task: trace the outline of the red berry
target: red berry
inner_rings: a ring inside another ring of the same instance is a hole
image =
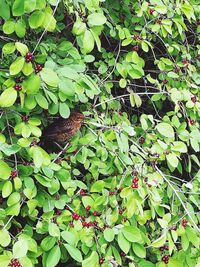
[[[27,63],[33,61],[33,54],[29,52],[25,55],[25,59]]]
[[[23,122],[28,122],[29,118],[28,116],[23,116],[22,119]]]
[[[80,195],[83,196],[85,196],[86,195],[86,191],[83,189],[80,190]]]
[[[139,180],[138,176],[137,178],[136,176],[132,181],[133,183],[137,183]]]
[[[186,65],[190,62],[186,59],[183,59],[182,62],[185,66]]]
[[[87,227],[87,222],[85,221],[83,221],[82,224],[83,227]]]
[[[139,139],[139,143],[142,144],[144,144],[145,140],[145,138],[144,137],[140,137]]]
[[[194,125],[195,121],[189,118],[188,121],[188,122],[190,125]]]
[[[134,51],[138,52],[139,50],[139,46],[137,45],[136,44],[133,48]]]
[[[158,249],[161,251],[164,251],[164,246],[162,246]]]
[[[155,10],[154,9],[150,9],[150,11],[149,11],[151,15],[153,14]]]
[[[109,225],[105,224],[104,225],[103,229],[106,230],[104,229],[109,228]]]
[[[188,221],[185,219],[183,219],[182,222],[182,226],[185,228],[187,225]]]
[[[71,226],[73,229],[74,225],[73,222],[70,222],[69,226],[70,224],[70,228]]]
[[[88,227],[92,227],[93,226],[93,222],[89,222],[88,225]]]
[[[191,101],[194,103],[198,102],[197,101],[197,100],[196,96],[192,96],[194,97],[191,97]]]
[[[166,244],[164,247],[165,250],[169,250],[169,248]]]
[[[35,72],[38,73],[43,69],[41,65],[39,64],[38,63],[35,67]]]
[[[118,112],[119,116],[122,116],[124,114],[120,111]]]
[[[167,84],[168,83],[168,79],[167,81],[166,79],[162,81],[164,83],[162,84]]]
[[[99,260],[99,264],[102,265],[104,263],[105,259],[106,258],[100,258]]]
[[[73,217],[74,220],[79,220],[80,219],[80,215],[79,215],[76,213],[74,213],[72,217]]]
[[[123,251],[121,251],[120,254],[123,258],[124,257],[126,256],[126,253]]]
[[[22,90],[22,86],[19,84],[15,84],[14,89],[17,91],[21,91]]]
[[[11,177],[13,178],[17,177],[18,174],[17,170],[13,170],[11,173]]]
[[[98,222],[97,224],[97,221],[93,221],[93,226],[97,226]]]
[[[135,188],[138,188],[138,183],[135,183]]]
[[[157,24],[161,24],[162,22],[162,20],[161,19],[157,19],[156,22]]]
[[[61,214],[61,210],[56,210],[55,213],[55,215],[59,216]]]
[[[119,210],[119,214],[122,215],[124,211],[123,210]]]
[[[92,208],[89,206],[88,206],[86,207],[86,211],[88,211]]]
[[[93,214],[94,216],[98,216],[98,212],[96,211],[94,211]]]
[[[109,194],[110,195],[114,195],[114,192],[110,191]]]

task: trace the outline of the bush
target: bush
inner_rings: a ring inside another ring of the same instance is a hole
[[[198,156],[200,136],[199,127],[200,103],[200,75],[198,71],[200,66],[200,45],[198,45],[200,28],[200,8],[197,1],[143,0],[139,1],[131,0],[99,0],[76,1],[68,0],[0,0],[0,46],[2,50],[2,56],[0,72],[0,186],[1,192],[0,225],[0,267],[21,266],[25,267],[38,266],[48,267],[81,265],[85,267],[109,266],[150,267],[191,267],[200,265],[199,250],[200,241],[199,234],[199,185],[200,181],[199,168],[200,164]],[[64,144],[58,149],[44,146],[41,139],[43,129],[57,117],[68,118],[73,110],[78,110],[84,114],[86,118],[80,130],[71,139],[68,147]]]

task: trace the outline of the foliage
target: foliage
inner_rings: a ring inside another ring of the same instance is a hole
[[[200,48],[198,35],[200,31],[200,8],[197,0],[152,0],[148,1],[124,0],[77,0],[0,0],[0,47],[2,51],[0,74],[0,186],[1,192],[0,225],[0,267],[7,267],[13,258],[24,267],[41,266],[47,267],[67,266],[74,262],[85,267],[109,266],[150,267],[191,267],[200,265],[199,208],[200,163],[198,158],[200,135],[199,129],[200,101]],[[56,117],[68,118],[71,112],[77,109],[85,114],[86,120],[79,133],[74,136],[66,150],[59,153],[47,150],[40,141],[43,128]]]

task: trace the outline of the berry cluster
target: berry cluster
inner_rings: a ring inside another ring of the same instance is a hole
[[[132,180],[132,183],[131,187],[134,188],[138,188],[138,183],[139,179],[140,178],[136,177]]]
[[[22,90],[22,86],[19,84],[15,84],[14,89],[17,91],[21,91]]]
[[[97,224],[97,221],[92,221],[94,222],[89,221],[91,222],[82,221],[82,226],[88,228],[97,226],[98,222]]]
[[[149,12],[151,15],[156,11],[154,9],[150,9]]]
[[[11,178],[14,178],[18,176],[18,174],[17,170],[12,170],[11,175],[10,174]]]
[[[22,267],[22,266],[18,260],[19,259],[12,259],[9,264],[8,267]]]
[[[160,247],[160,251],[170,250],[168,249],[170,248],[166,245],[163,245],[165,246]]]
[[[33,60],[33,54],[29,52],[25,55],[25,59],[27,63],[34,61]]]
[[[35,73],[40,73],[38,72],[42,71],[43,68],[42,67],[40,64],[37,64],[35,67]]]
[[[75,220],[79,220],[80,219],[80,215],[76,213],[75,212],[72,216],[73,219]]]
[[[163,262],[166,264],[168,264],[169,258],[169,256],[168,255],[164,255],[162,258]]]
[[[183,219],[182,221],[182,225],[185,229],[186,228],[188,221],[185,219]]]

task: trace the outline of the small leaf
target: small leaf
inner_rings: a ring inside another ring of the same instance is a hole
[[[9,88],[5,90],[0,96],[0,107],[8,107],[12,106],[15,102],[17,98],[17,91],[13,88]]]
[[[10,234],[9,233],[6,229],[2,229],[1,231],[0,229],[0,244],[2,247],[6,247],[10,244],[11,240]]]
[[[66,118],[68,118],[70,114],[70,110],[68,105],[65,103],[60,103],[59,106],[59,112],[61,116],[61,117]]]
[[[22,69],[24,65],[25,59],[24,57],[19,57],[11,64],[10,69],[10,73],[11,75],[15,75],[19,73]]]
[[[59,263],[61,255],[60,247],[58,246],[56,246],[52,248],[48,253],[48,255],[46,261],[46,267],[53,267],[57,266],[58,262]]]
[[[9,165],[2,160],[0,160],[0,171],[1,169],[0,174],[0,179],[5,180],[6,180],[10,177],[11,173],[11,169]]]
[[[82,255],[79,249],[76,248],[68,244],[64,244],[65,247],[70,255],[74,260],[78,262],[82,262],[83,260]]]
[[[20,16],[24,14],[24,0],[15,0],[12,6],[12,10],[13,16]]]
[[[104,235],[105,240],[109,242],[113,241],[113,240],[115,236],[114,230],[109,228],[108,228],[106,229],[105,229],[103,233]]]
[[[19,42],[16,42],[15,45],[16,49],[20,52],[22,56],[25,56],[28,51],[28,47],[24,44]]]
[[[126,239],[131,242],[136,242],[140,241],[142,237],[141,236],[140,231],[137,227],[133,226],[125,226],[122,230],[122,232]]]
[[[156,127],[156,128],[160,134],[166,137],[170,138],[174,138],[174,131],[171,125],[167,123],[163,122],[159,123]]]
[[[28,244],[26,240],[24,239],[20,239],[20,240],[16,242],[13,246],[13,257],[16,258],[21,258],[26,256],[28,249]]]
[[[52,70],[48,68],[43,68],[41,72],[40,73],[41,77],[44,82],[50,86],[55,87],[57,87],[59,83],[59,79],[55,71]]]
[[[105,14],[99,13],[93,13],[89,15],[88,18],[88,23],[92,26],[100,26],[104,24],[107,20],[105,16],[103,15]]]

